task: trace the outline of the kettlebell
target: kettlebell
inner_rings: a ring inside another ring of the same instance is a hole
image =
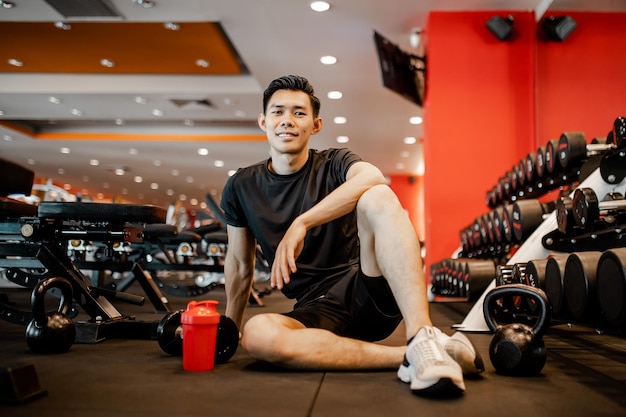
[[[33,317],[26,329],[26,340],[31,352],[50,354],[67,352],[74,342],[76,335],[76,328],[72,320],[68,317],[68,313],[71,309],[72,299],[72,286],[66,279],[58,277],[43,279],[34,288],[31,295],[31,302]],[[56,312],[47,313],[45,307],[45,295],[52,288],[58,288],[61,293],[59,305]]]
[[[539,374],[545,365],[547,357],[547,351],[542,337],[548,329],[551,318],[551,308],[546,295],[541,289],[521,284],[509,284],[493,288],[486,294],[483,305],[483,311],[487,326],[495,333],[489,345],[489,357],[497,373],[515,376],[529,376]],[[495,318],[498,307],[495,302],[509,296],[518,296],[536,301],[536,306],[534,312],[538,317],[533,327],[520,323],[499,324]]]

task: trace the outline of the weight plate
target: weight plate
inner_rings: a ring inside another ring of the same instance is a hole
[[[238,347],[239,341],[239,331],[234,321],[226,316],[222,315],[220,319],[216,341],[215,360],[214,359],[215,364],[222,364],[227,362],[235,353]]]
[[[181,317],[183,310],[169,313],[159,322],[157,329],[157,341],[162,350],[167,353],[174,356],[181,356],[183,350],[181,334]]]

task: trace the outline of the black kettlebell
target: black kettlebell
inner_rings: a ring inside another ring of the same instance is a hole
[[[483,305],[483,312],[488,327],[495,332],[489,347],[489,354],[491,362],[497,373],[516,376],[529,376],[539,374],[545,365],[547,357],[547,351],[542,337],[548,329],[551,318],[551,308],[546,295],[541,289],[521,284],[509,284],[493,288],[486,294]],[[534,326],[518,323],[501,324],[496,321],[498,307],[495,302],[509,296],[518,296],[531,299],[536,301],[536,308],[533,312],[538,316]]]
[[[31,352],[48,354],[68,352],[74,342],[76,335],[76,328],[73,322],[68,316],[72,306],[72,286],[66,279],[57,277],[43,279],[35,287],[31,295],[31,302],[33,317],[26,329],[26,340]],[[47,314],[44,303],[46,293],[52,288],[58,288],[62,294],[57,311]]]

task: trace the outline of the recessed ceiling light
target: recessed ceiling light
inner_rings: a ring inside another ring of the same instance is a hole
[[[50,96],[48,99],[49,102],[55,104],[59,104],[61,103],[61,99],[57,98],[59,97]]]
[[[397,168],[395,169],[401,170],[405,169],[405,165],[402,163],[396,163],[395,167]]]
[[[154,160],[153,163],[153,165],[158,167],[162,165],[162,161],[160,160]]]
[[[133,180],[135,181],[133,182],[140,183],[143,181],[143,178],[140,176],[135,176]]]
[[[57,172],[59,175],[63,175],[64,173],[64,169],[62,168],[58,168]]]
[[[187,196],[184,194],[180,194],[179,196],[179,200],[181,201],[185,201],[187,200]]]
[[[329,93],[328,91],[327,97],[330,99],[341,99],[343,95],[342,94],[340,91],[330,91]]]
[[[69,30],[72,28],[71,24],[60,21],[58,21],[54,23],[54,25],[55,27],[62,30]]]
[[[150,184],[150,188],[153,190],[157,190],[159,188],[159,184],[154,182]]]
[[[414,116],[409,119],[409,123],[414,125],[418,125],[422,123],[423,122],[423,118],[419,116]]]
[[[179,170],[175,169],[172,169],[171,171],[171,175],[174,176],[179,176],[180,174]]]
[[[340,143],[348,143],[349,141],[349,137],[347,136],[338,136],[336,139],[337,142]]]
[[[104,58],[106,59],[101,59],[100,64],[105,67],[110,68],[111,68],[115,66],[115,64],[112,60],[108,59]]]
[[[400,156],[404,158],[408,158],[410,155],[411,154],[407,151],[402,151],[404,152],[401,152]]]
[[[77,116],[82,116],[83,114],[81,110],[77,109],[72,109],[71,112],[72,115]]]
[[[157,109],[153,109],[151,114],[157,117],[162,117],[164,113],[163,112],[162,110]]]
[[[36,163],[34,159],[29,158],[28,160],[27,158],[27,164],[30,165],[35,165]]]
[[[123,119],[119,118],[118,117],[115,121],[115,124],[118,125],[124,125],[125,123]]]
[[[416,139],[415,137],[405,137],[403,140],[404,143],[407,144],[415,144],[417,140]]]
[[[23,62],[17,59],[11,58],[12,59],[8,59],[8,63],[13,66],[20,67],[24,66],[23,65]]]
[[[130,148],[129,150],[129,154],[132,155],[138,155],[139,152],[138,151],[136,148]]]
[[[9,1],[0,1],[0,5],[1,4],[3,8],[8,9],[10,9],[14,7],[14,3]]]
[[[310,5],[311,9],[317,12],[324,12],[330,9],[330,5],[328,2],[322,1],[314,1],[310,3]]]
[[[190,205],[195,206],[198,204],[198,200],[196,198],[192,198],[190,201]]]
[[[89,163],[92,166],[98,166],[99,164],[99,160],[95,159],[91,159]]]
[[[4,111],[0,110],[0,116],[5,114]]]
[[[62,147],[60,150],[61,153],[64,154],[69,154],[71,152],[70,148],[66,147]]]
[[[139,96],[136,96],[134,99],[135,102],[139,104],[145,104],[147,103],[147,99],[143,97]]]
[[[332,65],[336,63],[337,62],[337,58],[333,56],[329,55],[328,55],[320,57],[320,61],[321,63],[327,65]]]
[[[123,176],[125,173],[125,169],[123,168],[116,168],[114,171],[115,175],[119,176]]]
[[[194,121],[190,119],[187,119],[184,121],[184,125],[187,126],[194,126]]]
[[[347,123],[347,118],[342,116],[338,116],[333,119],[333,120],[335,124],[343,124]]]
[[[199,148],[197,152],[199,155],[204,156],[208,155],[209,154],[209,150],[206,148]]]
[[[171,196],[175,195],[174,194],[174,190],[170,189],[169,188],[166,192],[166,195]]]
[[[206,60],[202,59],[197,59],[196,61],[196,65],[200,67],[206,68],[210,66],[210,62]]]
[[[155,2],[151,0],[134,0],[135,4],[139,7],[146,8],[146,9],[151,8],[155,5]]]
[[[219,160],[215,160],[214,162],[214,166],[217,167],[223,167],[225,165],[224,162],[225,161]]]
[[[176,31],[180,29],[180,25],[176,23],[172,22],[167,22],[163,24],[165,25],[164,26],[167,30]]]
[[[13,137],[9,135],[6,135],[6,133],[3,137],[5,141],[13,141]]]
[[[190,176],[186,177],[185,181],[188,183],[192,183],[194,182],[194,178]]]

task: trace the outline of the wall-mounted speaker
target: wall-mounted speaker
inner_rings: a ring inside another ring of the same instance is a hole
[[[542,20],[541,25],[542,28],[549,40],[558,41],[560,42],[565,40],[572,32],[576,28],[577,24],[575,20],[569,16],[561,16],[557,17],[553,16],[547,16]]]
[[[499,16],[495,16],[489,19],[486,24],[487,28],[500,40],[503,41],[509,38],[513,32],[513,17],[510,15],[505,18]]]

